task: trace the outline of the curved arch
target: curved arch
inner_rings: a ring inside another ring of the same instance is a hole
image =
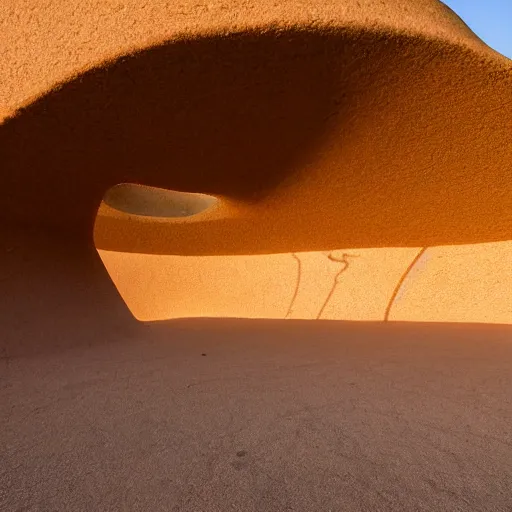
[[[94,249],[93,232],[98,248],[158,254],[258,254],[372,247],[412,247],[510,239],[512,227],[508,173],[512,160],[508,143],[512,101],[512,65],[485,46],[434,0],[385,4],[375,0],[316,2],[320,15],[313,19],[299,6],[266,11],[263,0],[242,25],[222,16],[198,19],[191,2],[186,31],[172,27],[149,48],[124,28],[115,38],[104,26],[97,36],[115,40],[114,52],[101,45],[86,58],[71,59],[72,68],[60,67],[78,31],[69,31],[70,40],[44,35],[60,47],[54,68],[49,63],[44,88],[28,70],[20,98],[16,84],[29,59],[24,53],[1,91],[12,108],[0,126],[1,165],[0,192],[2,241],[16,249],[0,252],[1,264],[9,278],[5,288],[14,299],[12,308],[2,311],[2,323],[16,342],[23,322],[30,335],[37,326],[43,339],[51,339],[59,321],[67,334],[74,330],[69,320],[74,315],[98,327],[130,324],[121,302]],[[218,205],[196,216],[171,219],[135,216],[100,207],[105,191],[121,182],[219,197]]]
[[[120,182],[219,196],[219,205],[199,223],[134,221],[100,210],[95,237],[98,248],[171,254],[264,253],[367,247],[443,245],[508,240],[512,231],[506,176],[512,157],[507,145],[512,99],[511,77],[500,58],[483,60],[468,38],[466,47],[452,41],[395,32],[330,26],[254,31],[183,39],[129,55],[89,71],[27,106],[0,126],[0,140],[4,149],[2,200],[5,215],[18,222],[65,230],[90,241],[97,209],[106,190]]]

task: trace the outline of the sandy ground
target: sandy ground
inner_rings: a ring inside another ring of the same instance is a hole
[[[0,314],[2,330],[0,372],[0,511],[172,510],[185,511],[265,510],[404,511],[509,511],[512,505],[512,440],[510,436],[512,375],[512,326],[327,321],[200,319],[144,324],[131,318],[95,251],[55,237],[11,232],[7,251],[0,252],[4,301]]]
[[[285,321],[197,320],[147,325],[137,334],[98,339],[90,346],[1,361],[0,399],[2,404],[1,429],[0,510],[5,511],[219,511],[440,511],[509,511],[512,507],[512,403],[512,328],[496,326]]]

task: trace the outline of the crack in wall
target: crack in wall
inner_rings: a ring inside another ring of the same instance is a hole
[[[298,271],[296,284],[293,296],[292,297],[288,310],[285,316],[285,318],[287,318],[292,314],[293,310],[293,306],[297,297],[299,289],[302,271],[302,267],[300,258],[295,254],[297,253],[292,253],[292,257],[297,261],[298,267]]]
[[[343,253],[340,258],[335,257],[331,251],[326,255],[329,260],[343,264],[342,268],[338,271],[334,278],[332,286],[316,317],[317,320],[320,320],[326,309],[336,290],[341,275],[348,270],[350,263],[347,258],[360,257],[360,255],[356,254]],[[425,253],[429,247],[422,247],[419,251],[400,278],[392,293],[384,314],[384,321],[389,321],[391,310],[402,287],[405,281],[418,262]],[[294,305],[298,296],[302,274],[302,266],[301,261],[296,253],[291,253],[292,257],[297,261],[297,279],[293,295],[290,304],[286,313],[285,318],[289,318],[293,311]]]
[[[316,318],[317,320],[320,319],[324,312],[334,293],[339,282],[338,279],[349,267],[349,262],[346,258],[361,256],[356,254],[343,253],[341,258],[336,258],[331,252],[326,255],[328,259],[334,262],[342,263],[343,267],[338,271],[334,278],[332,286]],[[298,269],[297,278],[295,289],[288,309],[285,318],[289,318],[293,311],[293,307],[298,295],[302,274],[302,266],[300,258],[298,257],[296,253],[292,253],[292,257],[296,260]]]
[[[333,296],[336,288],[338,284],[338,280],[341,275],[349,268],[349,263],[347,259],[349,257],[359,257],[359,255],[354,255],[346,253],[343,253],[341,259],[338,259],[333,256],[331,251],[327,256],[328,259],[335,262],[341,263],[344,265],[338,272],[334,278],[332,287],[323,304],[316,318],[317,320],[320,319],[323,314],[325,309]]]
[[[416,265],[426,251],[430,247],[422,247],[409,265],[399,280],[391,296],[385,311],[384,320],[385,322],[389,321],[389,318],[391,310],[403,284],[410,273]]]

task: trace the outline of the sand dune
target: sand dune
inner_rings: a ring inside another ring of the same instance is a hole
[[[510,322],[510,242],[512,230],[511,130],[512,108],[512,63],[481,42],[453,12],[437,0],[329,0],[179,1],[4,0],[0,9],[0,216],[0,387],[1,419],[0,510],[7,510],[415,510],[510,510],[510,326],[471,325],[467,322]],[[137,321],[204,315],[272,318],[276,320],[199,319],[150,323]],[[185,193],[209,195],[216,201],[205,209]],[[126,202],[126,183],[146,187]],[[370,323],[324,322],[323,318],[366,320]],[[466,322],[461,325],[413,323],[419,321]],[[148,187],[166,189],[157,201]]]

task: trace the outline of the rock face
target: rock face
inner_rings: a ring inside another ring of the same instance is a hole
[[[442,285],[455,267],[473,269],[455,261],[448,272],[440,262],[442,249],[436,248],[435,275],[419,279],[423,286],[400,290],[396,283],[407,282],[408,266],[425,246],[505,242],[512,238],[512,144],[512,63],[482,43],[457,16],[437,0],[295,0],[203,1],[3,0],[0,10],[0,119],[0,410],[0,455],[0,510],[340,510],[510,510],[510,336],[510,328],[501,326],[392,325],[321,322],[344,311],[342,318],[439,320],[453,306]],[[172,268],[183,287],[174,296],[200,289],[204,302],[186,296],[197,315],[249,315],[245,300],[258,300],[256,287],[245,287],[236,310],[229,301],[209,311],[202,282],[216,278],[226,291],[249,257],[275,258],[256,284],[264,288],[278,281],[281,262],[290,286],[276,294],[261,309],[290,322],[199,321],[147,324],[135,321],[103,265],[96,248],[143,321],[170,318],[165,287],[143,286],[136,258],[144,258],[145,283],[153,284]],[[134,202],[121,211],[102,202],[106,192],[123,183],[215,197],[217,203],[186,217],[137,215]],[[510,248],[480,253],[478,267],[487,269],[487,282],[512,280],[506,263],[494,269],[488,258],[506,259]],[[212,277],[197,261],[202,258],[243,258]],[[197,266],[193,284],[172,266],[192,255]],[[425,304],[424,287],[432,287],[437,310],[430,316],[413,316]],[[320,258],[326,279],[319,284],[306,269],[317,271]],[[364,270],[369,261],[385,270],[375,279]],[[330,282],[347,277],[341,299]],[[388,255],[365,258],[360,254],[373,248]],[[148,264],[150,258],[172,258],[158,265]],[[304,324],[296,318],[321,319]]]
[[[512,104],[512,64],[480,41],[456,15],[438,1],[260,2],[165,3],[52,2],[47,9],[29,1],[6,4],[1,20],[6,43],[0,90],[6,117],[0,126],[2,231],[5,247],[0,256],[11,296],[24,297],[26,276],[39,276],[31,281],[37,305],[22,312],[27,318],[58,314],[52,305],[59,286],[53,287],[50,301],[44,300],[51,282],[62,283],[62,305],[91,308],[93,294],[121,303],[94,249],[161,255],[249,255],[395,247],[415,251],[424,246],[506,241],[512,236],[510,123]],[[206,194],[218,200],[210,209],[191,207],[195,216],[175,218],[133,215],[136,200],[122,212],[101,202],[106,192],[123,182],[187,193]],[[73,281],[88,283],[67,293],[59,268],[45,263],[53,258],[74,269]],[[18,314],[15,305],[4,309],[7,326]]]
[[[129,2],[117,5],[102,2],[54,3],[47,10],[29,2],[6,6],[2,23],[7,40],[0,90],[7,113],[0,127],[2,228],[11,233],[31,229],[56,240],[53,249],[64,243],[83,248],[83,258],[97,258],[93,245],[104,250],[161,255],[244,255],[390,247],[415,250],[426,246],[508,241],[512,234],[510,121],[512,112],[512,63],[483,44],[455,14],[438,1],[367,1],[208,3]],[[101,202],[106,192],[122,182],[216,197],[217,204],[191,217],[157,219],[118,211]]]
[[[8,38],[0,91],[9,116],[0,127],[2,150],[2,209],[13,222],[60,228],[91,240],[92,225],[106,189],[124,181],[220,197],[220,206],[194,224],[128,222],[100,213],[95,243],[105,249],[178,254],[242,254],[334,249],[345,247],[417,246],[509,240],[512,229],[509,176],[512,154],[509,142],[512,99],[511,62],[486,46],[440,1],[368,1],[208,3],[130,2],[113,6],[104,2],[54,3],[54,9],[40,9],[28,2],[6,7],[3,24]]]

